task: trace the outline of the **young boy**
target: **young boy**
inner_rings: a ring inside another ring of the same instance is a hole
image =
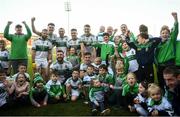
[[[108,73],[108,69],[106,65],[104,64],[103,64],[99,66],[99,75],[97,75],[97,77],[102,84],[102,85],[107,86],[108,89],[109,87],[109,86],[114,84],[114,79],[112,75]]]
[[[33,82],[33,86],[30,91],[30,98],[32,105],[34,105],[36,107],[46,106],[47,104],[48,98],[48,94],[46,88],[44,84],[45,83],[43,79],[39,73],[35,73]]]
[[[85,100],[87,100],[83,103],[88,104],[88,97],[89,91],[92,85],[92,80],[95,79],[96,75],[95,77],[94,70],[94,66],[92,65],[88,65],[87,69],[86,74],[83,79],[83,92],[85,96]]]
[[[6,74],[4,70],[2,69],[0,69],[0,109],[4,109],[8,107],[8,101],[7,103],[8,93],[7,89],[8,85],[8,82],[6,80]]]
[[[0,69],[4,68],[3,69],[5,70],[7,75],[10,75],[10,72],[11,68],[10,70],[11,66],[10,68],[9,56],[9,52],[6,48],[6,44],[5,40],[0,40]]]
[[[101,115],[108,115],[110,113],[110,109],[105,109],[104,100],[105,91],[106,91],[104,87],[103,87],[101,83],[98,79],[94,79],[96,80],[93,80],[93,86],[90,91],[89,93],[89,97],[92,104],[92,114],[95,115],[97,114],[97,107],[100,107]]]
[[[104,39],[103,42],[94,44],[93,46],[101,48],[101,52],[100,56],[104,65],[105,61],[106,63],[107,55],[113,55],[114,53],[114,47],[115,45],[113,41],[112,43],[109,39],[109,35],[110,36],[108,33],[104,33],[103,36]]]
[[[71,101],[76,101],[80,94],[80,93],[82,86],[82,81],[79,77],[79,70],[75,69],[74,69],[72,73],[72,77],[67,79],[66,83],[65,81],[66,89],[67,97],[69,100],[70,96],[71,94]]]
[[[136,53],[136,58],[139,65],[139,69],[138,70],[139,75],[138,78],[140,83],[142,81],[145,80],[149,83],[153,83],[154,81],[154,73],[153,69],[154,57],[154,52],[158,44],[160,43],[161,39],[162,38],[153,38],[149,39],[148,35],[145,33],[140,33],[138,36],[137,43],[134,39],[133,42],[129,42],[128,37],[126,41],[129,46],[134,49],[135,49]]]
[[[170,30],[168,27],[169,26],[164,26],[161,28],[160,35],[162,39],[158,46],[157,47],[156,51],[155,56],[158,66],[158,82],[161,88],[164,88],[165,84],[163,77],[163,71],[166,67],[171,65],[175,65],[175,64],[176,42],[179,30],[177,13],[176,12],[172,12],[172,15],[174,19],[174,25],[171,31]]]
[[[65,91],[61,84],[61,83],[58,79],[58,73],[55,71],[54,70],[51,74],[51,78],[50,79],[46,84],[47,91],[49,96],[49,98],[48,102],[52,103],[56,103],[63,99],[67,98],[66,97]]]
[[[18,65],[18,73],[17,73],[12,76],[12,80],[15,81],[18,74],[21,73],[25,74],[26,77],[28,82],[30,81],[30,75],[26,72],[27,68],[25,64],[22,63]]]

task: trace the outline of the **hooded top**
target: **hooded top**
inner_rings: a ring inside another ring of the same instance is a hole
[[[39,73],[35,73],[33,82],[35,85],[38,81],[43,82],[44,82],[44,81],[40,74]]]

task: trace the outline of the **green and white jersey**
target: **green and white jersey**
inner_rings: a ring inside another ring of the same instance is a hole
[[[107,85],[112,84],[114,84],[115,81],[112,75],[107,73],[108,74],[102,75],[99,74],[96,78],[102,83],[109,84]]]
[[[68,42],[68,47],[67,45],[68,48],[73,47],[75,48],[77,53],[79,54],[80,50],[80,39],[78,37],[76,40],[70,39]]]
[[[58,50],[62,50],[64,53],[65,56],[67,53],[68,40],[69,40],[67,36],[63,36],[65,37],[57,37],[57,38],[54,43],[54,44],[56,47],[56,52]]]
[[[85,52],[92,52],[93,50],[92,42],[93,43],[97,41],[95,35],[90,34],[89,36],[88,36],[84,34],[80,37],[80,43],[84,43],[85,47]]]
[[[54,97],[55,96],[59,96],[64,94],[63,88],[62,87],[60,81],[56,80],[58,81],[55,82],[51,80],[49,80],[46,84],[47,91],[50,96]]]
[[[70,55],[66,57],[65,60],[69,61],[69,63],[70,61],[73,67],[74,69],[74,67],[77,68],[80,66],[80,57],[76,55]]]
[[[36,51],[35,58],[36,59],[47,59],[48,57],[49,50],[53,49],[52,48],[52,45],[50,41],[49,40],[45,40],[40,38],[36,40],[35,40],[32,45],[32,50],[35,50]]]
[[[9,55],[9,51],[7,50],[2,50],[4,51],[0,51],[0,63],[3,68],[8,68],[9,66],[9,61],[8,63]]]
[[[87,87],[90,87],[91,85],[92,79],[93,81],[96,77],[96,75],[94,74],[86,74],[83,79],[83,85]]]
[[[125,51],[122,53],[118,53],[123,57],[127,57],[127,58],[129,62],[129,66],[128,71],[130,72],[134,72],[138,70],[139,66],[139,65],[136,59],[136,52],[133,48],[129,49],[131,50]]]
[[[65,85],[70,84],[72,89],[74,90],[78,90],[79,89],[79,85],[82,85],[82,80],[79,78],[75,80],[71,77],[70,79],[69,77],[65,83]]]
[[[105,88],[101,86],[99,87],[93,87],[90,89],[89,96],[91,102],[103,102],[104,100]]]
[[[0,81],[0,107],[7,103],[7,100],[6,100],[8,96],[8,93],[6,89],[4,84],[2,84],[4,83]]]
[[[168,112],[168,114],[172,116],[171,114],[173,114],[173,111],[172,106],[165,97],[162,97],[162,99],[158,101],[154,101],[152,98],[148,98],[147,103],[149,113],[150,112],[154,111],[152,110],[164,111]]]
[[[57,39],[57,35],[55,34],[51,34],[53,35],[48,35],[48,39],[51,43],[53,46],[54,46]]]
[[[96,37],[97,41],[99,42],[103,42],[104,38],[103,40],[103,36],[104,32],[99,32]]]
[[[57,61],[53,63],[50,65],[50,69],[58,71],[59,74],[58,74],[60,78],[60,82],[62,83],[66,80],[64,79],[67,79],[66,75],[68,75],[72,69],[72,65],[69,61],[65,61],[65,59],[62,64]]]

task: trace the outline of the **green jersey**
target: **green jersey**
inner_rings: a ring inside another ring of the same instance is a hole
[[[156,50],[156,54],[155,56],[158,64],[161,64],[167,62],[167,61],[175,58],[175,51],[176,41],[178,33],[178,22],[176,22],[175,21],[174,26],[170,34],[170,38],[164,42],[161,42],[158,46]]]
[[[65,92],[62,87],[60,81],[57,81],[55,82],[51,80],[49,80],[46,85],[47,90],[48,94],[52,97],[59,96],[63,95]]]
[[[176,59],[175,57],[176,65],[179,66],[180,66],[180,41],[176,41]]]
[[[13,59],[26,59],[28,58],[27,53],[27,42],[29,38],[30,40],[31,35],[32,35],[30,30],[28,26],[27,25],[26,23],[25,25],[27,32],[27,34],[26,35],[22,34],[22,35],[13,34],[9,34],[9,29],[10,25],[7,25],[4,31],[4,36],[7,40],[11,41],[11,52],[10,57],[11,61]]]
[[[93,46],[101,48],[101,52],[100,56],[103,62],[104,61],[105,61],[107,57],[108,54],[111,55],[115,54],[114,53],[114,46],[115,46],[114,42],[109,41],[107,44],[106,42],[98,43],[94,44]]]
[[[122,96],[126,96],[128,94],[138,94],[138,84],[136,83],[135,85],[131,87],[129,84],[126,84],[123,88]]]

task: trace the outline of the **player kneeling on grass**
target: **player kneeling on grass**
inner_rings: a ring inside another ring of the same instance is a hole
[[[79,76],[79,74],[80,74],[78,69],[74,69],[72,73],[72,77],[67,79],[66,83],[65,81],[67,95],[68,97],[67,96],[68,100],[71,94],[71,101],[76,101],[80,94],[80,92],[82,88],[82,81]]]
[[[101,83],[98,79],[94,79],[96,80],[93,80],[93,86],[90,91],[89,93],[89,97],[92,104],[92,114],[95,115],[97,114],[97,107],[99,107],[101,112],[101,115],[108,115],[110,113],[110,109],[105,109],[104,104],[104,99],[105,89],[101,84]]]
[[[34,105],[36,107],[46,106],[47,105],[48,95],[46,88],[44,84],[45,83],[43,79],[39,73],[35,73],[33,82],[33,86],[30,91],[30,98],[32,105]]]
[[[65,91],[62,86],[60,81],[57,79],[59,79],[58,76],[58,72],[56,71],[52,71],[50,79],[47,83],[46,86],[48,92],[49,98],[48,102],[51,103],[56,103],[63,99],[67,98],[66,97]]]

